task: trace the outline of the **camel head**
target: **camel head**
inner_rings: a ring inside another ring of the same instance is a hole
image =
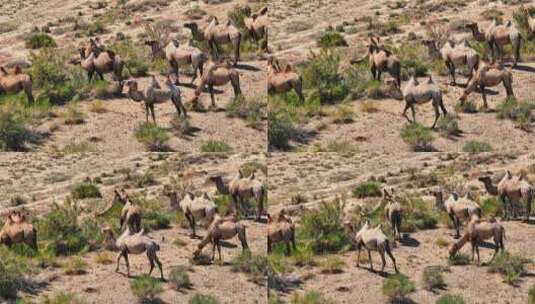
[[[8,73],[3,66],[0,66],[0,76],[4,76],[8,75]]]
[[[119,189],[115,189],[114,191],[115,195],[115,199],[122,203],[122,204],[126,204],[129,199],[129,198],[125,190],[123,189],[117,190]]]
[[[453,199],[457,201],[459,198],[460,197],[458,193],[456,192],[452,192],[451,195],[453,198]]]
[[[155,40],[146,40],[145,42],[144,40],[144,45],[151,46],[149,47],[158,46],[159,44],[159,42]]]
[[[348,220],[343,223],[344,230],[346,233],[347,234],[353,234],[354,232],[354,228],[352,224],[349,220]]]
[[[395,189],[391,188],[390,193],[388,191],[386,187],[383,190],[383,196],[384,200],[385,200],[389,202],[393,202],[394,200],[394,190]]]
[[[486,175],[485,176],[481,176],[477,179],[481,182],[485,184],[492,184],[492,180],[490,176]]]
[[[184,27],[189,29],[193,31],[197,31],[198,29],[199,28],[197,23],[195,22],[186,22],[188,23],[184,23]]]
[[[479,29],[477,22],[471,22],[473,23],[468,23],[464,26],[467,28],[473,31],[478,31]]]
[[[423,45],[431,48],[435,48],[436,46],[436,41],[433,39],[424,39],[421,41]]]

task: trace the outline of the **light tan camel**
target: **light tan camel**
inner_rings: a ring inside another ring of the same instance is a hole
[[[266,195],[266,189],[262,182],[256,179],[255,175],[257,171],[252,171],[251,175],[247,177],[243,176],[242,172],[239,169],[239,172],[235,178],[229,182],[229,191],[232,201],[234,210],[238,212],[242,210],[243,205],[247,200],[252,199],[256,200],[257,205],[256,220],[260,220],[263,213],[264,204],[264,200]]]
[[[510,21],[502,25],[498,25],[494,19],[493,21],[485,31],[481,32],[477,23],[470,23],[465,26],[471,30],[474,37],[477,41],[486,41],[491,51],[492,62],[495,62],[498,58],[503,61],[503,47],[506,45],[511,44],[513,48],[513,55],[514,59],[513,63],[513,67],[515,67],[520,59],[521,41],[523,37],[521,35],[519,31],[514,24]]]
[[[350,64],[357,64],[363,61],[368,57],[371,71],[372,75],[375,80],[381,80],[381,75],[383,72],[387,72],[393,77],[398,88],[401,88],[401,64],[399,58],[386,49],[385,48],[379,37],[370,36],[367,46],[367,54],[361,58],[356,60],[351,60]]]
[[[381,257],[382,263],[381,273],[383,272],[386,264],[385,253],[391,258],[396,273],[399,273],[394,256],[392,255],[390,242],[386,236],[382,231],[380,224],[375,228],[371,228],[368,221],[366,221],[362,228],[355,234],[355,230],[350,222],[345,222],[344,225],[345,230],[353,244],[355,245],[358,251],[357,262],[357,267],[360,267],[360,253],[363,246],[368,252],[368,257],[370,265],[370,269],[373,273],[373,262],[371,256],[371,251],[378,251]]]
[[[453,192],[448,199],[444,202],[443,198],[443,194],[441,190],[433,193],[435,197],[436,201],[436,206],[445,210],[452,222],[456,231],[455,238],[459,238],[460,234],[461,222],[469,222],[473,215],[481,216],[481,209],[477,203],[473,201],[466,196],[461,198],[457,192]]]
[[[488,108],[485,87],[493,87],[502,83],[506,90],[507,98],[509,99],[514,96],[513,87],[513,82],[512,73],[501,65],[499,64],[489,64],[482,61],[474,75],[468,84],[459,100],[464,103],[469,94],[470,94],[478,88],[480,89],[484,103],[484,107]]]
[[[268,57],[268,94],[276,94],[285,93],[293,89],[299,98],[300,102],[304,102],[304,98],[302,84],[302,78],[297,72],[293,71],[291,65],[286,65],[285,69],[282,70],[277,60],[272,57]]]
[[[90,39],[89,43],[79,48],[79,50],[81,61],[81,65],[87,72],[89,82],[91,81],[95,72],[102,81],[104,78],[104,74],[112,73],[115,80],[120,81],[122,80],[122,72],[124,65],[120,57],[110,50],[103,50],[103,46],[99,43],[92,39]]]
[[[155,104],[160,104],[171,100],[174,105],[179,117],[182,115],[187,118],[187,112],[182,102],[181,93],[177,86],[168,77],[166,81],[167,89],[163,89],[154,76],[152,76],[151,84],[143,91],[139,90],[137,81],[133,80],[128,80],[126,83],[129,98],[136,102],[140,102],[143,101],[145,106],[146,122],[149,120],[149,112],[152,116],[153,121],[156,125],[155,112]]]
[[[206,65],[205,70],[195,91],[195,95],[192,101],[197,102],[200,95],[205,86],[207,86],[210,94],[212,107],[216,108],[215,102],[214,87],[223,86],[230,82],[233,88],[234,94],[234,98],[237,98],[241,93],[239,72],[235,69],[231,67],[228,63],[215,63],[210,60]]]
[[[4,244],[10,248],[13,244],[24,243],[35,250],[38,250],[37,245],[37,232],[33,225],[26,220],[26,216],[19,211],[13,211],[8,214],[4,225],[0,231],[0,244]]]
[[[478,69],[479,61],[480,61],[479,54],[472,48],[468,44],[465,39],[463,44],[456,44],[449,39],[439,51],[436,40],[430,40],[422,40],[423,44],[428,47],[429,52],[432,58],[442,58],[444,61],[449,71],[451,81],[449,85],[456,86],[455,71],[457,66],[466,65],[469,71],[469,75],[468,82],[473,76],[473,72]]]
[[[123,233],[116,240],[113,231],[109,226],[102,229],[106,242],[115,242],[115,246],[118,251],[116,272],[119,272],[119,267],[121,258],[124,257],[127,268],[127,276],[130,277],[130,266],[128,256],[129,254],[133,254],[137,255],[146,252],[150,264],[150,268],[148,275],[150,276],[154,268],[155,264],[158,266],[161,275],[161,279],[164,280],[162,265],[156,253],[161,249],[158,243],[144,234],[144,229],[136,233],[130,231],[129,227],[127,226]]]
[[[394,233],[394,237],[401,241],[401,233],[402,213],[403,215],[401,206],[398,201],[394,196],[394,188],[391,189],[390,194],[385,187],[383,190],[383,196],[387,203],[384,209],[384,215],[391,225],[392,229]]]
[[[417,80],[415,76],[411,76],[404,89],[403,90],[403,94],[405,102],[405,107],[402,115],[411,123],[416,123],[415,114],[415,105],[426,103],[431,101],[435,112],[435,119],[432,128],[435,128],[437,122],[440,116],[440,110],[442,110],[443,115],[447,116],[447,111],[444,105],[442,92],[437,84],[433,80],[431,76],[429,76],[428,80],[421,83]],[[411,108],[413,120],[410,120],[406,113],[409,108]]]
[[[268,253],[271,253],[273,245],[281,242],[286,245],[286,255],[290,255],[292,247],[295,253],[296,249],[295,234],[295,225],[290,218],[283,209],[279,213],[276,219],[274,219],[268,214],[267,241]]]
[[[206,235],[194,252],[194,256],[195,258],[199,256],[203,249],[208,243],[212,243],[212,262],[215,258],[215,252],[216,246],[218,251],[220,261],[222,260],[221,253],[221,241],[230,239],[237,235],[242,245],[242,251],[248,250],[248,246],[246,236],[246,226],[239,221],[238,222],[234,216],[226,217],[220,217],[217,213],[213,219],[213,220],[208,229]]]
[[[124,189],[118,190],[114,189],[115,197],[123,206],[120,217],[120,226],[122,230],[124,224],[134,233],[138,233],[142,228],[141,226],[142,216],[142,208],[132,202]]]
[[[482,242],[493,237],[495,245],[495,252],[491,259],[491,262],[493,260],[500,249],[505,250],[504,244],[505,234],[505,228],[493,218],[487,219],[480,219],[477,215],[473,216],[466,229],[462,238],[452,245],[449,251],[450,258],[451,257],[455,256],[460,249],[468,242],[470,242],[472,246],[472,261],[474,261],[474,253],[477,253],[478,263],[480,263],[479,246]]]
[[[34,101],[32,90],[32,80],[29,74],[22,73],[21,67],[17,65],[10,73],[5,68],[0,66],[0,93],[12,94],[16,94],[22,91],[24,91],[27,97],[28,103],[32,104]]]
[[[176,191],[167,192],[167,194],[171,202],[171,206],[179,206],[189,223],[192,231],[191,238],[197,237],[195,227],[197,221],[204,221],[207,227],[211,223],[213,218],[217,212],[217,206],[211,198],[205,192],[202,196],[196,197],[192,192],[186,192],[180,193]]]

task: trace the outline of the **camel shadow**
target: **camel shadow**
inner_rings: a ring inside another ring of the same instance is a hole
[[[237,248],[238,246],[238,245],[225,241],[220,241],[221,246],[225,248]]]
[[[420,242],[417,240],[407,235],[404,235],[399,242],[401,245],[409,247],[418,247],[420,246]]]
[[[535,68],[533,67],[522,65],[518,65],[515,67],[510,67],[515,70],[522,71],[526,72],[535,73]]]
[[[248,71],[261,71],[261,69],[251,65],[240,63],[239,63],[234,66],[237,69]]]
[[[197,86],[193,83],[184,83],[182,82],[177,85],[183,87],[184,87],[192,89],[197,89]]]

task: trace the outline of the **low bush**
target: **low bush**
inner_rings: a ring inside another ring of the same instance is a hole
[[[24,120],[8,109],[0,109],[0,151],[11,151],[18,152],[27,150],[27,144],[33,141],[34,136],[31,131],[27,128]]]
[[[516,283],[522,275],[526,274],[525,265],[531,262],[530,260],[518,255],[511,254],[507,251],[503,251],[498,254],[489,266],[489,272],[494,273],[500,273],[504,278],[504,282],[512,285]]]
[[[450,265],[468,265],[470,262],[470,258],[468,255],[460,253],[455,254],[457,255],[451,256],[448,259],[449,266]]]
[[[431,144],[434,139],[431,131],[422,125],[418,123],[411,123],[405,125],[401,131],[401,136],[404,141],[411,146],[412,150],[416,152],[431,151],[433,148]]]
[[[445,294],[438,298],[435,304],[465,304],[465,301],[464,301],[462,296],[461,295],[457,295]]]
[[[485,142],[483,142],[475,140],[472,140],[468,142],[463,146],[463,152],[474,153],[490,152],[493,150],[491,145]]]
[[[235,272],[242,272],[247,274],[253,282],[260,285],[264,284],[267,276],[268,261],[266,256],[258,255],[253,255],[249,250],[244,251],[238,256],[231,261],[231,270]]]
[[[402,274],[397,274],[391,276],[384,280],[382,288],[383,294],[390,298],[394,302],[398,303],[404,301],[408,295],[416,290],[415,285],[408,277]]]
[[[344,261],[340,258],[334,255],[329,255],[321,264],[321,271],[322,273],[331,274],[335,274],[343,272],[344,267],[346,266]]]
[[[96,263],[104,265],[108,265],[114,263],[114,258],[109,252],[105,251],[101,251],[94,256],[93,261]]]
[[[317,39],[317,44],[319,47],[326,48],[348,46],[348,44],[343,35],[337,32],[331,31],[324,31]]]
[[[324,49],[318,54],[311,55],[310,60],[306,63],[302,69],[302,75],[304,87],[311,92],[311,96],[317,96],[319,99],[321,104],[334,103],[343,100],[350,92],[346,82],[342,76],[340,69],[340,63],[341,59],[339,55],[332,51]]]
[[[232,151],[232,147],[230,145],[223,141],[217,140],[209,140],[205,142],[204,142],[201,147],[201,152],[208,153],[224,153]]]
[[[452,136],[456,136],[460,134],[461,130],[459,129],[458,120],[458,116],[453,114],[448,114],[445,116],[441,116],[437,122],[437,128],[441,135],[448,137]]]
[[[379,183],[372,181],[366,181],[368,182],[363,182],[358,185],[352,192],[353,196],[357,198],[374,197],[381,197],[382,193],[381,192],[381,186]]]
[[[441,266],[429,266],[424,268],[422,279],[423,284],[425,289],[432,291],[436,289],[443,289],[446,285],[444,279],[442,275],[442,271],[443,271]]]
[[[268,143],[271,150],[290,150],[290,144],[289,142],[295,132],[295,127],[293,122],[287,112],[281,111],[268,111]]]
[[[67,292],[59,292],[50,296],[48,295],[45,296],[42,302],[44,304],[82,304],[87,303],[79,297],[77,296],[73,293]]]
[[[535,284],[533,284],[530,288],[528,292],[528,304],[535,304]]]
[[[499,200],[497,198],[493,197],[488,197],[483,200],[480,204],[482,212],[482,213],[488,216],[492,216],[496,217],[504,215],[503,214],[503,206]]]
[[[291,299],[290,303],[293,304],[331,304],[336,303],[336,302],[329,299],[322,295],[319,291],[314,290],[310,290],[303,294],[299,293],[294,293]]]
[[[329,253],[338,252],[350,244],[346,236],[342,223],[343,219],[343,211],[344,205],[338,198],[330,202],[321,202],[319,209],[310,210],[306,211],[301,218],[300,223],[297,230],[298,238],[304,240],[315,253]]]
[[[102,196],[98,187],[98,186],[93,183],[94,182],[85,181],[74,186],[74,187],[71,191],[71,195],[73,199],[99,198],[103,197]]]
[[[326,152],[347,153],[356,152],[357,150],[355,146],[349,141],[345,140],[330,140],[324,147],[319,144],[314,147],[314,151],[317,152]]]
[[[434,208],[430,205],[420,198],[414,197],[407,197],[402,200],[401,204],[406,211],[406,215],[402,223],[401,232],[413,232],[417,230],[433,229],[436,228],[438,221],[438,215]]]
[[[515,122],[515,126],[521,129],[525,130],[529,129],[533,120],[532,111],[535,107],[535,103],[525,102],[520,102],[513,98],[509,98],[497,106],[497,117],[500,119],[509,119]]]
[[[248,99],[243,96],[242,94],[235,98],[228,104],[226,108],[226,112],[227,116],[232,117],[236,117],[241,118],[247,121],[248,125],[255,128],[259,126],[261,121],[265,116],[265,104],[258,98],[252,98]]]
[[[26,40],[25,45],[26,43],[26,48],[33,49],[37,49],[49,47],[56,47],[57,45],[53,38],[49,35],[45,33],[38,32],[38,33],[31,34]]]
[[[155,299],[157,295],[163,292],[163,287],[161,282],[157,279],[151,277],[147,275],[143,275],[137,277],[130,282],[130,286],[133,293],[136,297],[142,301],[146,301],[151,302]]]
[[[188,303],[191,304],[218,304],[219,302],[214,296],[206,294],[202,294],[198,293],[191,297]]]
[[[110,49],[116,52],[120,56],[124,63],[124,66],[130,77],[142,77],[147,76],[150,68],[151,62],[148,48],[142,45],[135,45],[130,39],[126,39],[117,42],[110,46]]]
[[[169,277],[169,283],[173,289],[177,290],[186,289],[191,287],[191,282],[189,278],[188,271],[187,267],[183,266],[176,266],[171,269],[171,271]]]
[[[72,257],[64,264],[65,274],[70,275],[77,275],[86,274],[87,264],[82,258],[78,257]]]
[[[134,134],[137,140],[143,144],[151,152],[161,152],[168,151],[167,141],[169,140],[169,135],[165,129],[159,127],[153,123],[142,123],[135,128]]]

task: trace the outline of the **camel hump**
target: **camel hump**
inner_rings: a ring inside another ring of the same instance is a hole
[[[4,67],[2,66],[0,67],[0,71],[3,75],[7,75],[8,74]]]
[[[265,15],[268,11],[268,7],[266,6],[264,7],[258,11],[258,15]]]
[[[230,19],[228,20],[227,21],[225,25],[227,27],[231,25],[231,23]]]
[[[448,38],[447,42],[449,46],[453,48],[454,46],[455,48],[455,42],[453,40],[449,39]]]
[[[13,71],[13,74],[16,75],[23,73],[22,72],[22,70],[20,66],[18,65],[16,65]]]
[[[510,20],[508,20],[506,24],[506,27],[511,27],[512,25],[512,21]]]
[[[431,74],[429,74],[429,77],[427,83],[429,84],[433,84],[434,82]]]
[[[111,59],[114,60],[115,60],[116,55],[114,51],[108,50],[106,50],[106,51]]]
[[[289,73],[287,72],[292,72],[292,66],[289,64],[288,63],[285,67],[285,68],[284,72]]]

